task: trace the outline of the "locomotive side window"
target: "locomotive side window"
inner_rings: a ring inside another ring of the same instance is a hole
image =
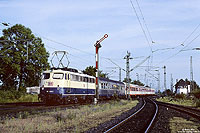
[[[64,75],[63,73],[54,73],[53,75],[53,79],[63,79]]]
[[[95,83],[93,78],[89,78],[89,82],[91,83]]]
[[[88,82],[88,77],[84,77],[84,82]]]
[[[95,79],[92,79],[92,83],[95,83]]]
[[[80,77],[80,81],[82,82],[83,81],[83,77],[81,75]]]
[[[71,76],[71,81],[74,81],[74,75],[73,74],[69,75]]]
[[[43,79],[49,79],[50,77],[50,73],[43,73]]]
[[[79,81],[79,76],[77,75],[75,75],[75,81]]]

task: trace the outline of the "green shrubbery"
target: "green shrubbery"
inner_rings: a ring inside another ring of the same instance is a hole
[[[179,99],[185,99],[186,97],[186,95],[184,94],[176,94],[174,98]]]
[[[38,100],[38,96],[36,95],[26,94],[22,92],[18,91],[7,91],[1,90],[0,93],[0,103],[6,103],[21,102],[37,102]]]
[[[196,107],[200,107],[200,90],[195,90],[197,91],[193,91],[192,94],[194,95]]]
[[[192,94],[193,94],[195,98],[200,99],[200,90],[195,90],[197,91],[193,91]]]

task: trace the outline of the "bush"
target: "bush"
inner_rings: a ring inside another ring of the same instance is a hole
[[[25,94],[25,93],[18,91],[13,91],[15,90],[11,91],[8,91],[0,90],[0,103],[4,103],[19,102],[37,102],[38,100],[38,96],[36,95]]]
[[[196,97],[194,98],[200,99],[200,90],[195,90],[197,91],[193,91],[192,94]]]
[[[177,94],[176,93],[175,98],[180,99],[185,99],[185,95],[183,94]]]
[[[196,100],[195,104],[196,102],[196,107],[200,107],[200,100],[198,100],[200,99]]]

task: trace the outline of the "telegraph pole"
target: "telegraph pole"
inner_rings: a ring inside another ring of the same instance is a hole
[[[95,55],[96,59],[95,57],[96,61],[96,96],[95,101],[96,103],[99,99],[99,91],[98,93],[99,89],[99,53],[98,52],[100,47],[101,49],[101,47],[100,43],[109,36],[106,34],[100,39],[101,40],[96,41],[95,45],[94,45],[96,49],[96,57]]]
[[[158,72],[158,79],[157,77],[158,85],[158,92],[160,92],[160,74],[159,70],[154,70]]]
[[[139,75],[140,74],[136,73],[137,79],[138,82],[139,80]]]
[[[194,88],[193,79],[193,73],[192,60],[192,55],[190,58],[190,90],[191,92]],[[187,88],[187,92],[188,94],[188,90]]]
[[[129,60],[132,59],[134,59],[130,57],[130,52],[127,51],[127,55],[123,58],[126,59],[126,75],[127,83],[126,83],[128,88],[128,91],[127,88],[126,89],[126,96],[129,100],[130,98],[130,82],[129,78],[130,80],[130,75],[129,64]],[[127,92],[127,91],[129,92],[129,96]]]
[[[167,90],[166,83],[166,66],[162,67],[164,68],[164,89]]]
[[[121,68],[119,68],[119,80],[121,83]]]
[[[173,78],[171,73],[171,90],[173,94]]]

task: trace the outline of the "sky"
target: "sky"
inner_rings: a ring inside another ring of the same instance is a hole
[[[31,29],[34,35],[41,38],[45,45],[45,47],[50,54],[50,61],[54,51],[64,50],[68,52],[67,56],[70,63],[69,66],[83,71],[87,66],[95,66],[95,42],[104,36],[105,33],[109,36],[101,44],[102,46],[99,51],[100,61],[100,70],[108,74],[111,79],[119,80],[119,67],[126,70],[126,61],[124,58],[128,51],[131,53],[130,70],[150,56],[146,61],[130,73],[132,80],[138,79],[142,82],[154,88],[158,87],[157,77],[158,79],[158,69],[160,74],[160,86],[162,91],[164,87],[164,71],[163,66],[166,66],[167,88],[170,88],[171,80],[171,73],[173,78],[174,85],[177,79],[190,79],[190,59],[192,55],[193,79],[200,85],[200,51],[191,49],[199,47],[200,36],[199,38],[200,30],[199,26],[200,22],[200,0],[111,0],[41,0],[0,0],[0,23],[4,22],[9,23],[10,27],[16,24],[21,24]],[[8,28],[0,24],[0,35],[2,35],[2,29]],[[122,70],[122,80],[126,77],[125,71]],[[67,58],[64,58],[63,63],[67,66]],[[58,62],[54,57],[53,62],[55,66]]]

